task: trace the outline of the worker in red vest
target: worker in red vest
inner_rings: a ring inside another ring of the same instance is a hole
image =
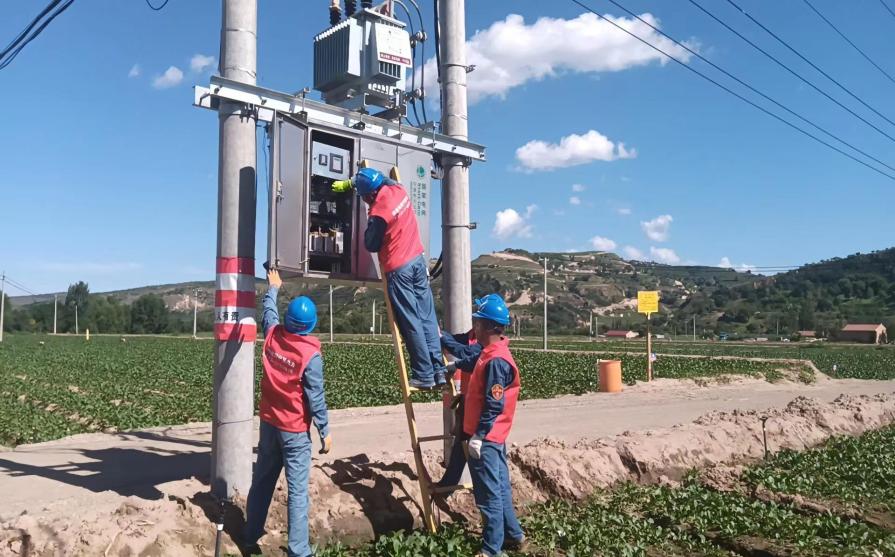
[[[263,374],[261,382],[260,421],[260,435],[252,483],[248,496],[246,527],[243,541],[248,554],[260,554],[257,544],[263,533],[270,503],[281,470],[285,468],[287,485],[288,535],[287,554],[291,557],[308,557],[313,555],[309,542],[308,523],[308,488],[312,444],[309,425],[313,422],[320,436],[322,454],[329,453],[333,445],[328,425],[328,412],[324,394],[323,367],[319,339],[310,335],[317,322],[316,307],[312,300],[304,296],[293,299],[287,308],[284,323],[280,324],[276,300],[282,282],[276,269],[268,272],[269,290],[265,296],[262,322],[265,338],[262,353]]]
[[[345,191],[353,186],[358,194],[369,205],[368,222],[364,240],[366,249],[372,253],[378,253],[381,270],[387,277],[388,294],[400,332],[408,349],[411,366],[411,386],[420,389],[428,389],[445,384],[445,372],[433,297],[429,284],[428,271],[416,217],[411,201],[404,188],[375,169],[363,167],[351,181],[338,181],[333,184],[333,191]]]
[[[463,419],[465,408],[463,398],[468,388],[469,378],[482,351],[482,346],[476,340],[474,330],[470,329],[467,333],[453,334],[442,333],[441,338],[441,347],[456,359],[447,364],[447,374],[453,380],[458,372],[460,373],[460,392],[452,403],[452,407],[455,411],[455,422],[454,441],[444,475],[436,484],[436,487],[445,487],[459,484],[464,469],[467,463],[467,458],[463,446],[468,439],[463,433]],[[496,294],[491,295],[475,300],[476,307],[481,307],[492,296],[500,296]]]
[[[509,310],[501,296],[494,294],[485,298],[473,316],[473,329],[476,340],[483,348],[468,380],[463,425],[464,433],[468,438],[468,462],[473,484],[474,498],[482,516],[483,541],[480,556],[491,557],[500,554],[503,549],[521,550],[527,542],[514,512],[509,474],[506,458],[506,440],[511,430],[521,384],[519,370],[509,350],[509,340],[504,335],[504,329],[510,322]]]

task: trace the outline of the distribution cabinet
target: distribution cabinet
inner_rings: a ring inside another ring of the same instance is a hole
[[[406,188],[415,212],[427,258],[429,253],[432,152],[424,147],[397,143],[384,138],[366,135],[360,130],[306,122],[278,113],[269,126],[271,142],[268,259],[284,276],[366,282],[380,279],[378,258],[365,249],[364,242],[368,206],[352,191],[336,194],[331,188],[333,181],[352,178],[364,160],[367,166],[381,170],[387,177],[394,166],[398,168],[402,186]]]

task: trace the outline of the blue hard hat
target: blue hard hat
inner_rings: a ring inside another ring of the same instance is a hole
[[[317,313],[316,306],[312,300],[304,295],[291,300],[286,312],[284,325],[288,332],[301,335],[306,335],[311,333],[317,322]]]
[[[375,192],[385,183],[385,176],[379,171],[372,168],[361,168],[354,178],[354,185],[358,195],[362,197]]]
[[[478,310],[471,316],[474,318],[485,319],[493,321],[504,326],[510,324],[510,315],[509,310],[503,298],[497,294],[490,294],[477,300]]]

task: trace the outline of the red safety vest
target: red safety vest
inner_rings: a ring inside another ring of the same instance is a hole
[[[386,223],[386,229],[382,245],[379,254],[379,261],[383,272],[387,273],[399,268],[424,252],[424,248],[420,238],[418,225],[411,201],[405,189],[401,186],[396,184],[381,187],[369,212],[370,217],[376,216],[382,218]]]
[[[491,395],[497,398],[501,396],[506,397],[502,414],[498,416],[490,432],[486,435],[485,440],[497,443],[505,443],[513,423],[515,411],[521,384],[519,370],[510,352],[508,339],[504,338],[484,348],[468,382],[468,390],[465,400],[464,423],[464,432],[471,436],[475,434],[480,420],[486,396],[486,371],[489,361],[498,358],[502,359],[509,363],[515,374],[512,382],[507,388],[499,388],[496,384],[492,389]]]
[[[308,432],[312,417],[303,393],[302,378],[309,362],[315,354],[320,354],[320,342],[316,337],[299,335],[287,332],[282,325],[277,325],[270,330],[265,340],[262,354],[263,372],[261,383],[260,419],[282,430],[292,432]]]

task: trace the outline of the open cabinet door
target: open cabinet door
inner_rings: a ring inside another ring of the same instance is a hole
[[[378,255],[366,250],[363,239],[367,224],[367,215],[368,207],[362,201],[358,206],[358,221],[355,252],[357,256],[356,270],[359,278],[373,281],[381,279],[379,266]],[[360,143],[360,160],[366,161],[368,167],[378,170],[388,177],[390,171],[397,163],[397,148],[394,144],[361,138]]]
[[[271,166],[269,174],[271,178],[269,207],[268,260],[286,276],[306,275],[308,266],[306,224],[308,195],[306,162],[308,158],[308,128],[304,124],[278,115],[271,125]]]

